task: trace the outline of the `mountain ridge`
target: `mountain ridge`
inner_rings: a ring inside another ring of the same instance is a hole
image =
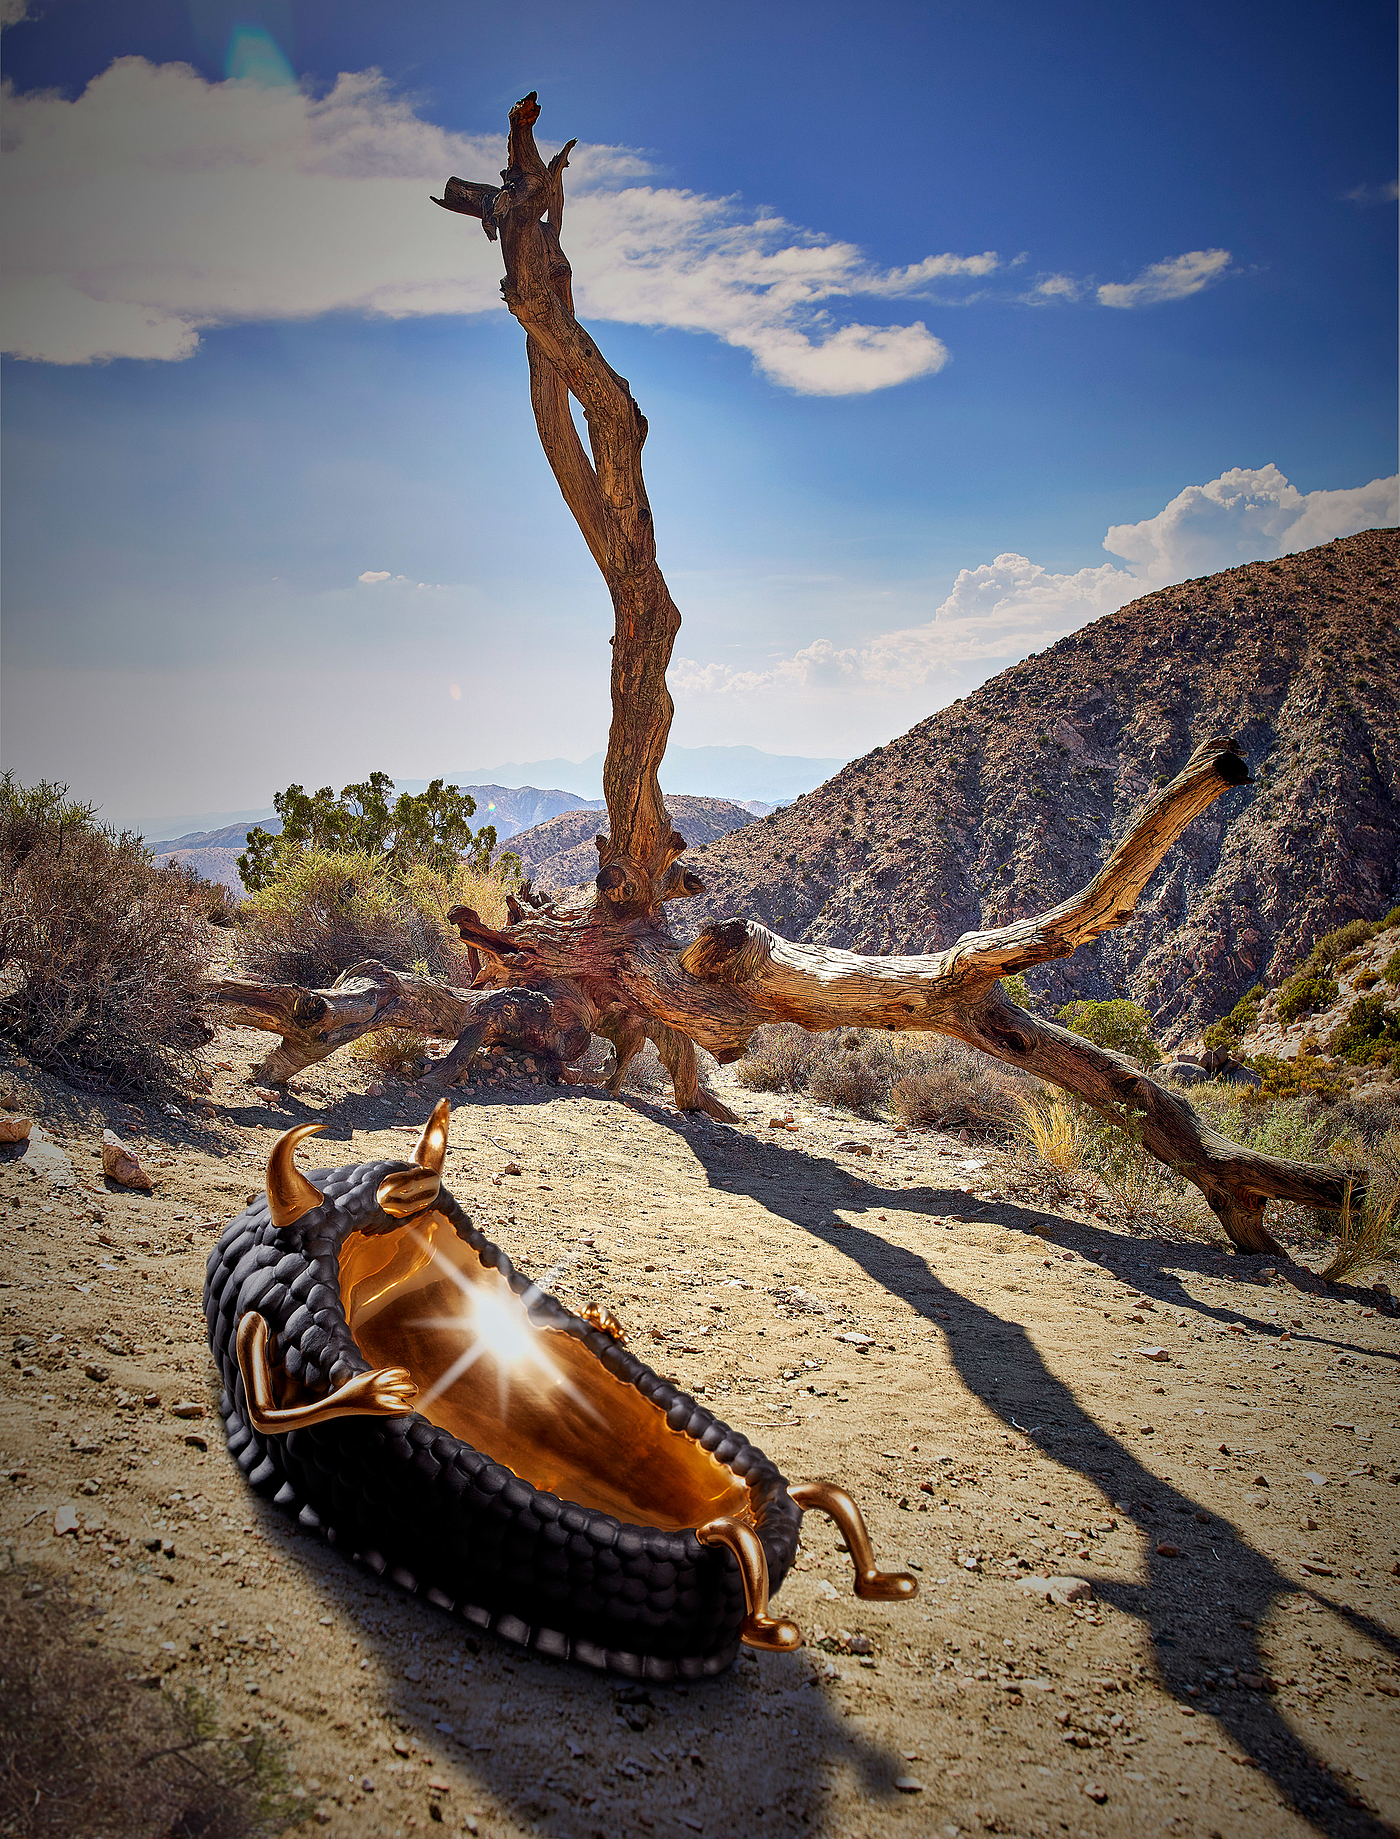
[[[773,815],[694,852],[706,894],[677,905],[672,924],[686,937],[711,920],[745,914],[794,939],[878,954],[940,951],[962,934],[1045,911],[1092,878],[1154,786],[1170,778],[1208,734],[1235,735],[1257,775],[1188,827],[1144,891],[1134,923],[1027,977],[1044,1003],[1128,995],[1150,1009],[1166,1039],[1183,1037],[1223,1013],[1261,976],[1278,980],[1323,933],[1352,918],[1373,918],[1400,898],[1400,644],[1396,629],[1397,531],[1367,531],[1280,560],[1246,565],[1150,593],[1010,668]]]

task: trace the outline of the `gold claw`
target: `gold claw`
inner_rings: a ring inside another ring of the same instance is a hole
[[[445,1096],[435,1105],[411,1158],[419,1166],[441,1175],[445,1167],[451,1112],[449,1101]]]
[[[293,1159],[295,1149],[300,1142],[324,1129],[322,1124],[303,1124],[294,1127],[282,1135],[274,1146],[267,1162],[266,1189],[272,1222],[279,1229],[290,1227],[320,1204],[324,1197],[298,1170]]]
[[[293,1408],[278,1408],[267,1354],[269,1331],[262,1315],[250,1311],[239,1320],[235,1343],[237,1359],[244,1386],[250,1424],[261,1435],[281,1435],[292,1430],[306,1428],[346,1416],[408,1416],[418,1388],[405,1368],[384,1368],[357,1375],[324,1398]]]
[[[625,1344],[627,1338],[620,1320],[614,1311],[594,1301],[587,1304],[581,1312],[583,1319],[596,1329],[608,1335],[617,1342]]]
[[[871,1540],[862,1515],[850,1495],[834,1483],[808,1482],[789,1487],[789,1497],[803,1511],[815,1508],[827,1514],[835,1524],[851,1557],[855,1571],[855,1594],[864,1600],[907,1601],[918,1593],[918,1580],[908,1573],[882,1572],[875,1567]]]
[[[757,1534],[750,1526],[730,1517],[719,1517],[696,1528],[696,1538],[703,1546],[724,1545],[733,1553],[739,1565],[745,1593],[746,1613],[740,1632],[741,1641],[747,1645],[769,1651],[790,1652],[800,1647],[803,1639],[800,1628],[788,1618],[772,1618],[768,1613],[769,1578],[766,1554]]]

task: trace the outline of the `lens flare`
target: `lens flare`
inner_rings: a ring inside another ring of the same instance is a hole
[[[416,1319],[411,1326],[456,1331],[469,1339],[462,1352],[414,1402],[420,1412],[459,1381],[485,1355],[495,1361],[499,1404],[504,1416],[508,1399],[511,1370],[528,1363],[595,1421],[604,1421],[590,1398],[563,1375],[546,1353],[541,1336],[527,1318],[528,1297],[542,1293],[533,1284],[523,1298],[497,1296],[470,1281],[434,1245],[413,1227],[407,1234],[428,1257],[429,1264],[449,1277],[469,1306],[469,1313]]]

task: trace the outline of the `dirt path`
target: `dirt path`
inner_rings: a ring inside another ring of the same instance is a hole
[[[0,1162],[4,1584],[78,1609],[83,1636],[134,1682],[199,1685],[232,1732],[260,1723],[287,1745],[305,1807],[331,1839],[432,1831],[558,1836],[1083,1834],[1380,1835],[1400,1816],[1397,1324],[1362,1295],[1315,1297],[1200,1243],[1136,1237],[1113,1220],[1056,1218],[995,1199],[993,1161],[977,1147],[792,1106],[796,1130],[770,1127],[786,1110],[720,1079],[739,1129],[678,1116],[663,1102],[524,1082],[462,1095],[445,1181],[486,1232],[569,1302],[611,1302],[639,1352],[760,1442],[790,1478],[839,1478],[865,1507],[882,1561],[918,1567],[922,1595],[898,1608],[856,1602],[836,1539],[816,1516],[779,1605],[808,1635],[795,1656],[751,1656],[711,1686],[641,1690],[520,1654],[359,1572],[253,1496],[223,1450],[199,1297],[211,1239],[254,1189],[274,1135],[302,1118],[326,1122],[318,1163],[407,1154],[429,1105],[411,1086],[364,1098],[364,1069],[330,1062],[276,1110],[251,1097],[246,1071],[266,1042],[230,1030],[210,1050],[209,1115],[95,1102],[0,1060],[12,1097],[33,1108],[48,1138]],[[107,1191],[95,1155],[106,1123],[137,1145],[157,1184],[151,1198]],[[1085,1579],[1081,1601],[1046,1603],[1022,1585],[1034,1575]]]

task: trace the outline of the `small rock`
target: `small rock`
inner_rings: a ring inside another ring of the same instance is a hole
[[[1171,1359],[1170,1351],[1161,1346],[1143,1346],[1136,1350],[1139,1356],[1149,1361],[1157,1363],[1169,1363]]]
[[[858,1634],[850,1638],[847,1644],[850,1653],[857,1656],[870,1656],[875,1652],[871,1638],[863,1634]]]
[[[1047,1577],[1033,1576],[1018,1581],[1017,1587],[1028,1594],[1033,1594],[1063,1606],[1092,1599],[1092,1588],[1087,1580],[1071,1576],[1057,1576]]]
[[[78,1514],[75,1507],[70,1503],[63,1505],[56,1509],[53,1518],[53,1530],[57,1538],[71,1533],[76,1534],[79,1524]]]
[[[0,1117],[0,1143],[10,1143],[27,1141],[33,1126],[33,1120],[27,1116]]]
[[[1161,1542],[1155,1547],[1157,1555],[1165,1557],[1176,1557],[1180,1555],[1179,1547],[1169,1542]]]
[[[88,1379],[97,1383],[106,1382],[110,1377],[110,1368],[92,1361],[84,1365],[84,1374]]]
[[[1087,1797],[1099,1804],[1106,1802],[1108,1795],[1107,1790],[1102,1786],[1092,1781],[1084,1785],[1084,1792]]]
[[[122,1186],[152,1192],[152,1181],[142,1168],[138,1159],[125,1143],[110,1130],[104,1130],[102,1144],[102,1169],[107,1177]]]
[[[207,1407],[201,1403],[190,1400],[177,1400],[170,1408],[172,1414],[181,1419],[199,1419],[207,1415]]]
[[[520,1165],[514,1162],[508,1162],[501,1171],[503,1175],[516,1176],[521,1176],[523,1171]]]
[[[895,1778],[894,1785],[899,1792],[909,1794],[924,1792],[924,1784],[917,1778],[910,1775],[900,1775]]]

